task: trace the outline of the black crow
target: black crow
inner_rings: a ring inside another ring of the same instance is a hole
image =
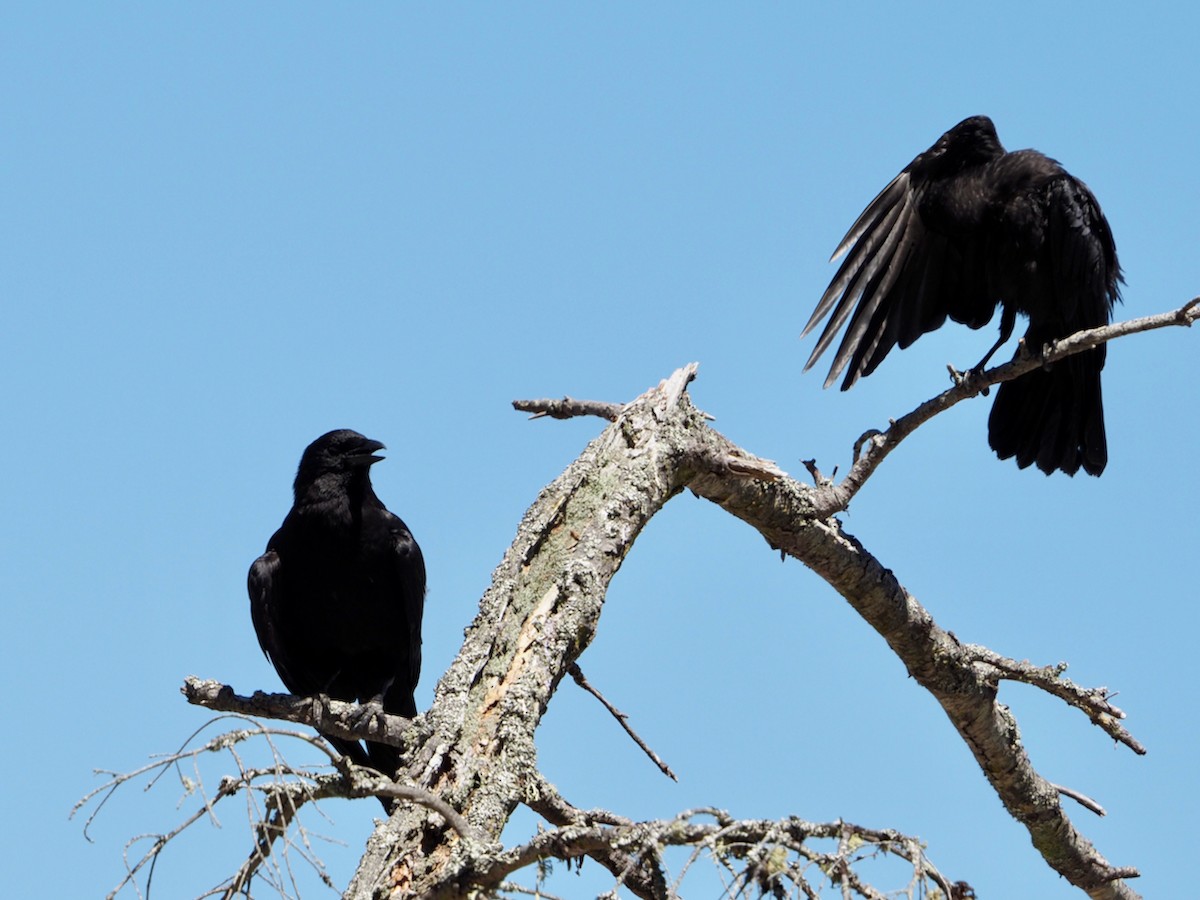
[[[299,695],[323,694],[336,699],[378,705],[386,712],[408,717],[416,716],[414,695],[421,664],[421,627],[426,581],[423,555],[405,523],[385,508],[372,489],[369,472],[384,445],[345,428],[323,435],[304,450],[294,484],[294,504],[281,526],[270,539],[265,553],[251,565],[248,580],[252,619],[260,645],[290,692]],[[371,741],[363,744],[324,735],[339,752],[392,778],[399,767],[399,751]]]
[[[842,391],[875,370],[895,344],[903,349],[950,318],[977,330],[991,320],[997,305],[1001,306],[1000,338],[975,369],[979,370],[1012,334],[1018,312],[1030,319],[1024,338],[1030,352],[1040,354],[1044,345],[1080,330],[1108,324],[1123,281],[1110,228],[1091,190],[1055,161],[1034,150],[1004,151],[990,118],[976,115],[957,124],[901,171],[858,218],[833,255],[848,254],[803,330],[806,335],[826,316],[830,317],[804,369],[810,368],[850,320],[825,383],[827,387],[845,370]],[[1021,468],[1034,464],[1044,472],[1101,474],[1108,460],[1100,386],[1106,348],[1102,345],[999,385],[989,420],[989,443],[1001,459],[1014,457]]]

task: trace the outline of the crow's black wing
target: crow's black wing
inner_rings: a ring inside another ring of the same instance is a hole
[[[369,653],[378,657],[380,683],[371,693],[384,693],[384,707],[388,712],[409,717],[416,715],[413,693],[419,680],[421,661],[421,632],[426,581],[425,567],[421,550],[404,522],[377,502],[371,509],[364,509],[364,539],[374,548],[369,555],[370,580],[387,595],[378,595],[382,605],[377,607],[381,621],[376,624],[387,631]]]
[[[1023,340],[1031,352],[1040,353],[1044,345],[1085,329],[1109,323],[1122,279],[1111,230],[1090,190],[1080,181],[1058,168],[1056,174],[1022,198],[1025,207],[1011,214],[1006,225],[1019,231],[1025,244],[1040,243],[1039,259],[1029,279],[1013,280],[1009,289],[1031,321]],[[989,418],[989,444],[1001,459],[1013,457],[1021,468],[1034,464],[1048,475],[1057,470],[1073,476],[1081,467],[1090,475],[1100,476],[1108,461],[1100,376],[1106,360],[1106,345],[1102,344],[1000,385]]]
[[[1108,324],[1115,304],[1120,298],[1120,284],[1123,280],[1110,227],[1094,196],[1084,183],[1065,173],[1046,187],[1047,251],[1052,271],[1055,311],[1073,331]],[[1047,317],[1036,310],[1030,310],[1031,319]]]
[[[288,691],[299,696],[310,695],[320,690],[306,673],[302,661],[292,660],[288,642],[281,633],[280,604],[281,581],[280,576],[281,560],[277,552],[270,549],[252,564],[248,574],[248,589],[250,597],[252,619],[261,648],[276,670]],[[360,765],[370,765],[369,756],[360,743],[318,732],[341,753]]]
[[[388,591],[386,611],[382,614],[383,621],[372,624],[381,630],[382,643],[369,652],[377,660],[362,670],[364,676],[369,669],[376,671],[384,710],[392,714],[413,718],[417,712],[414,693],[419,680],[421,663],[421,634],[426,578],[423,556],[414,538],[402,520],[375,500],[364,512],[364,537],[379,553],[371,555],[371,580]],[[369,741],[365,745],[373,767],[390,776],[395,773],[401,761],[400,751],[396,748]],[[383,669],[374,669],[377,662]]]
[[[828,348],[853,311],[857,322],[863,319],[861,312],[868,310],[867,319],[877,310],[881,299],[880,285],[890,286],[898,272],[897,255],[902,260],[905,253],[899,251],[913,221],[913,199],[909,185],[909,175],[906,169],[890,182],[872,201],[854,223],[834,252],[831,261],[847,254],[837,273],[825,291],[802,333],[802,337],[810,333],[823,318],[830,316],[805,366],[806,372]],[[843,340],[825,384],[829,386],[846,365],[857,344],[848,334]]]
[[[848,389],[861,377],[872,373],[894,346],[907,347],[920,336],[941,326],[948,315],[975,328],[987,322],[994,308],[983,288],[984,270],[977,236],[967,232],[954,237],[928,227],[922,211],[941,200],[931,194],[931,183],[914,176],[910,164],[870,203],[838,247],[833,258],[847,254],[803,331],[807,335],[826,315],[830,316],[804,369],[811,368],[849,320],[825,383],[826,388],[846,369],[842,390]]]
[[[281,561],[277,551],[269,549],[255,561],[248,572],[248,591],[250,599],[252,620],[261,649],[275,668],[288,690],[294,693],[303,693],[298,681],[294,676],[285,644],[280,633],[278,585]]]
[[[976,329],[989,321],[1000,298],[988,290],[987,220],[997,197],[997,185],[989,179],[990,165],[1006,155],[989,118],[975,115],[957,124],[905,167],[863,211],[836,250],[832,259],[847,255],[803,331],[808,334],[825,316],[830,317],[804,369],[808,370],[832,343],[843,324],[847,327],[824,385],[828,388],[844,369],[843,391],[860,377],[871,373],[894,346],[907,347],[923,334],[941,327],[947,317]]]
[[[400,518],[389,513],[395,544],[395,551],[401,589],[401,601],[404,607],[404,615],[407,626],[407,679],[412,691],[419,681],[422,658],[422,624],[426,582],[426,574],[422,552],[411,533]]]

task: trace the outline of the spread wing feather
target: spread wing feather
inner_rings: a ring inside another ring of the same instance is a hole
[[[868,205],[839,245],[834,257],[847,255],[821,299],[804,331],[807,335],[825,316],[830,316],[804,368],[808,370],[833,343],[839,331],[849,321],[825,382],[827,388],[845,371],[842,389],[848,389],[862,376],[870,374],[894,346],[907,347],[923,334],[939,327],[953,310],[955,292],[964,287],[962,250],[945,236],[927,230],[919,213],[924,187],[917,185],[906,168]]]
[[[832,312],[805,367],[809,369],[831,344],[842,326],[855,310],[856,303],[869,305],[874,298],[869,292],[879,281],[876,276],[888,277],[889,264],[904,235],[906,223],[914,213],[908,185],[908,172],[902,172],[875,198],[851,228],[833,256],[834,260],[850,248],[836,275],[824,293],[802,334],[807,335],[824,317]],[[844,338],[838,354],[841,365],[836,361],[826,384],[832,383],[845,362],[842,358],[848,346]],[[863,314],[860,306],[855,318]]]

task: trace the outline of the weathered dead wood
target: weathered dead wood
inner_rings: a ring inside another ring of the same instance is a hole
[[[697,369],[692,364],[631,404],[531,506],[483,601],[460,654],[437,687],[434,705],[415,725],[420,735],[401,779],[444,798],[480,832],[495,840],[527,786],[538,778],[533,735],[553,691],[594,634],[607,586],[646,521],[685,486],[755,527],[776,547],[820,573],[885,639],[913,676],[937,698],[1011,814],[1028,828],[1035,845],[1055,870],[1095,898],[1136,898],[1122,879],[1137,872],[1111,866],[1073,826],[1059,802],[1058,789],[1035,772],[1022,746],[1014,718],[996,699],[997,682],[1021,667],[986,659],[945,632],[887,569],[816,505],[818,493],[737,447],[709,427],[683,391]],[[460,896],[472,882],[472,873],[486,871],[497,847],[474,845],[449,829],[431,827],[428,810],[407,807],[376,831],[346,896],[354,900],[383,896]],[[1097,724],[1111,730],[1123,714],[1093,692]]]
[[[1145,750],[1121,724],[1124,714],[1102,689],[1081,688],[1062,677],[1063,666],[1033,666],[960,641],[940,627],[892,573],[834,519],[893,447],[927,419],[990,385],[1114,337],[1168,325],[1189,325],[1198,316],[1199,299],[1172,313],[1079,333],[1045,349],[1044,361],[1031,355],[967,378],[879,432],[865,434],[850,473],[837,485],[806,462],[817,486],[799,484],[776,466],[731,444],[707,424],[709,417],[692,406],[685,389],[697,371],[693,363],[628,405],[589,401],[517,401],[517,408],[556,418],[594,414],[613,421],[527,511],[468,632],[460,653],[438,684],[432,709],[411,721],[381,716],[371,736],[408,751],[397,782],[416,797],[435,797],[462,816],[452,828],[427,802],[404,805],[372,835],[346,898],[462,897],[513,872],[519,863],[567,848],[596,857],[641,897],[661,897],[664,883],[650,856],[613,846],[655,826],[572,809],[554,793],[538,773],[533,735],[554,691],[594,636],[608,584],[646,522],[677,493],[687,488],[753,526],[777,549],[818,572],[882,636],[916,680],[937,699],[1009,812],[1029,830],[1033,843],[1054,870],[1098,900],[1130,900],[1138,895],[1124,882],[1138,871],[1111,866],[1074,827],[1058,800],[1061,793],[1102,812],[1082,793],[1047,782],[1033,768],[1021,744],[1015,719],[996,699],[999,681],[1016,680],[1034,685],[1082,711],[1101,729],[1140,754]],[[205,688],[212,709],[242,699],[268,714],[365,736],[337,704],[262,695],[237,699],[217,688]],[[518,802],[542,813],[560,831],[507,852],[497,839]]]

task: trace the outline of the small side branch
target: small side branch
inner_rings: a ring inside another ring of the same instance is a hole
[[[1098,803],[1089,797],[1073,789],[1060,785],[1051,783],[1051,785],[1059,794],[1071,798],[1090,811],[1101,817],[1106,816],[1106,810]]]
[[[562,419],[584,416],[596,416],[614,422],[623,410],[623,405],[600,401],[578,400],[565,396],[559,399],[514,400],[512,406],[519,411],[532,413],[531,419],[546,417]]]
[[[373,796],[411,802],[426,808],[442,817],[448,826],[458,833],[462,838],[486,844],[487,840],[478,830],[472,827],[466,819],[443,800],[430,792],[417,787],[395,783],[370,770],[363,770],[355,765],[372,780],[368,791]]]
[[[613,716],[625,731],[662,772],[673,780],[677,782],[678,778],[670,768],[645,742],[628,724],[628,716],[610,703],[586,678],[577,663],[572,663],[568,668],[569,673],[578,686],[594,696]]]
[[[1121,725],[1120,721],[1126,718],[1124,711],[1109,702],[1112,695],[1104,688],[1085,688],[1062,676],[1067,667],[1064,662],[1054,666],[1036,666],[1026,661],[1018,661],[1002,656],[983,646],[970,644],[962,646],[964,661],[982,667],[987,678],[994,679],[998,678],[1025,683],[1038,688],[1062,700],[1069,705],[1084,712],[1094,724],[1139,755],[1146,755],[1146,747]]]

